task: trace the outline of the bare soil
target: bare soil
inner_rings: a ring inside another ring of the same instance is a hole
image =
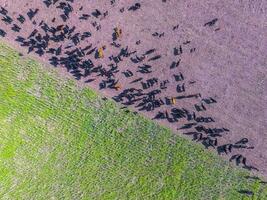
[[[45,49],[62,47],[62,51],[58,56],[47,53],[38,58],[48,64],[51,57],[66,57],[65,53],[79,47],[83,48],[91,44],[98,49],[105,45],[102,58],[95,58],[95,53],[83,56],[83,60],[91,59],[95,67],[102,64],[102,69],[111,70],[110,64],[116,64],[110,56],[116,57],[122,50],[128,48],[128,53],[133,52],[133,54],[122,56],[110,78],[119,82],[99,91],[106,96],[113,98],[131,88],[142,91],[141,99],[128,107],[152,119],[161,111],[165,119],[155,120],[180,134],[191,132],[196,132],[196,140],[203,143],[213,141],[207,148],[216,150],[226,144],[232,145],[232,149],[220,154],[243,167],[248,168],[252,166],[258,169],[252,171],[267,177],[266,90],[267,42],[267,2],[259,0],[247,3],[243,1],[222,1],[192,0],[187,1],[161,0],[115,0],[111,1],[103,0],[94,1],[82,0],[70,2],[61,0],[47,7],[44,2],[51,1],[29,0],[25,1],[17,0],[8,1],[0,0],[0,5],[8,11],[7,15],[14,20],[10,23],[0,20],[0,28],[6,32],[4,40],[25,53],[30,46],[21,47],[19,42],[15,41],[18,35],[26,39],[36,28],[38,32],[33,38],[39,34],[46,35],[40,24],[46,23],[51,27],[62,25],[76,28],[72,35],[79,33],[79,42],[75,46],[69,37],[59,42],[49,41],[49,45]],[[102,71],[96,71],[87,76],[81,76],[79,82],[83,86],[89,86],[95,89],[99,90],[99,84],[104,80],[108,80],[107,75]],[[159,94],[154,95],[145,103],[144,111],[136,106],[149,97],[148,92],[159,90]],[[121,47],[115,47],[111,45],[115,28],[121,29],[121,34],[115,41]],[[214,120],[209,123],[189,119],[194,112],[197,117],[209,117]],[[60,16],[69,4],[72,9],[65,23]],[[171,111],[180,109],[184,117],[173,117]],[[39,9],[36,15],[30,20],[27,14],[30,10]],[[153,86],[147,89],[143,88],[149,79],[156,80]],[[16,19],[21,13],[26,19],[23,25]],[[81,40],[81,35],[88,30],[92,36]],[[176,98],[172,105],[166,105],[166,98]],[[147,111],[150,105],[155,105],[155,101],[164,104]],[[140,66],[151,65],[148,71],[140,72]],[[22,29],[18,33],[11,29],[14,23]],[[155,51],[145,56],[142,61],[138,61],[147,51],[155,48]],[[65,75],[67,71],[63,65],[57,65],[61,72]],[[180,129],[183,125],[193,123],[191,128]],[[124,75],[127,69],[133,73],[129,78]],[[84,13],[89,15],[87,20],[79,19]],[[101,14],[96,17],[92,14],[97,8]],[[173,75],[180,75],[184,77],[178,82]],[[171,69],[172,63],[180,61],[179,65]],[[120,103],[125,104],[129,96],[125,96]],[[217,102],[207,103],[210,97]],[[158,55],[162,56],[155,60],[149,60]],[[130,83],[139,78],[143,79],[135,83]],[[84,83],[89,79],[96,79],[89,83]],[[241,138],[244,144],[237,143]],[[33,50],[30,54],[37,57]],[[181,92],[176,89],[179,84]],[[84,70],[78,67],[83,75]],[[72,44],[71,48],[63,49]],[[194,97],[187,96],[201,94]],[[4,15],[0,14],[2,20]]]

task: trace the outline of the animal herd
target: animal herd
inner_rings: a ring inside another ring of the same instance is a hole
[[[164,56],[157,48],[149,48],[145,51],[139,51],[138,46],[142,45],[142,38],[134,42],[132,46],[125,45],[121,42],[121,38],[125,37],[123,27],[115,26],[110,33],[111,42],[107,45],[94,44],[94,32],[101,32],[102,28],[101,21],[108,17],[110,12],[114,9],[119,9],[119,13],[129,12],[136,13],[142,10],[142,3],[137,2],[122,8],[115,8],[108,10],[84,8],[89,6],[82,6],[77,10],[72,6],[77,2],[74,0],[43,0],[44,9],[48,10],[51,8],[57,9],[56,15],[51,21],[39,20],[38,15],[41,8],[30,8],[27,13],[20,13],[15,16],[10,14],[4,7],[1,7],[0,14],[1,20],[11,29],[7,30],[0,27],[0,37],[5,37],[9,34],[16,34],[15,41],[22,47],[27,49],[29,53],[33,52],[39,56],[47,56],[49,63],[56,67],[63,67],[78,80],[88,83],[97,82],[99,90],[114,90],[113,100],[123,105],[125,108],[129,106],[141,112],[150,112],[155,113],[152,120],[163,121],[177,125],[177,130],[187,136],[191,136],[194,141],[202,143],[207,148],[213,148],[221,155],[231,155],[229,160],[242,167],[249,170],[259,170],[249,164],[248,160],[241,154],[230,154],[236,149],[254,149],[249,144],[248,138],[242,138],[238,141],[231,143],[221,144],[219,139],[232,131],[225,127],[216,127],[216,120],[211,116],[206,116],[205,113],[210,107],[215,105],[217,101],[215,97],[204,97],[200,92],[192,93],[188,93],[187,89],[197,83],[189,79],[180,69],[182,62],[182,55],[186,52],[192,55],[197,49],[191,46],[191,41],[187,40],[180,44],[174,44],[170,50],[175,58],[166,68],[173,75],[163,78],[152,75],[157,69],[157,65]],[[88,21],[88,29],[82,32],[77,31],[77,24],[68,24],[73,12],[77,12],[79,21]],[[26,21],[32,22],[34,28],[27,37],[20,35]],[[184,108],[179,106],[179,102],[191,100],[193,99],[195,103],[189,108]],[[209,28],[220,20],[216,18],[202,24],[205,28]],[[151,37],[163,38],[165,36],[164,31],[151,32]],[[131,64],[131,68],[124,70],[120,70],[120,65],[126,61]],[[175,95],[168,95],[168,89],[175,84]],[[177,31],[181,25],[177,24],[170,27],[172,31]],[[112,54],[107,55],[107,49],[115,49]],[[111,0],[109,5],[116,6],[116,0]],[[100,62],[104,57],[109,59],[108,63]],[[55,21],[61,20],[61,25],[54,25]],[[121,82],[122,77],[126,80],[127,84]],[[169,2],[166,0],[162,0],[163,4]],[[213,128],[209,127],[213,123]]]

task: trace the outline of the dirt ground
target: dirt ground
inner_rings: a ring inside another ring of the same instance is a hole
[[[50,58],[54,56],[62,73],[68,72],[65,68],[69,66],[69,72],[75,73],[81,85],[92,87],[105,95],[134,110],[169,127],[180,135],[188,135],[208,148],[216,150],[227,159],[234,163],[266,177],[267,173],[266,94],[267,40],[267,2],[263,0],[253,1],[225,1],[191,0],[187,1],[163,0],[101,0],[95,1],[81,0],[77,1],[67,0],[30,0],[24,1],[16,0],[8,1],[0,0],[2,7],[7,10],[1,12],[0,29],[5,32],[3,39],[25,54],[32,47],[31,55],[39,56],[33,52],[41,49],[47,52],[38,59],[47,63],[51,63]],[[78,48],[77,52],[88,45],[92,45],[73,60],[68,59],[69,52]],[[25,23],[17,19],[21,13],[25,18]],[[23,42],[15,41],[18,36],[23,37]],[[51,31],[44,31],[46,23]],[[14,24],[21,28],[17,33]],[[38,9],[31,17],[30,8],[33,12]],[[56,48],[58,52],[53,51],[48,48]],[[74,32],[68,30],[75,26]],[[51,37],[63,33],[57,38]],[[88,66],[85,60],[93,65]],[[45,34],[49,35],[49,39],[45,38]],[[64,33],[67,24],[69,28]],[[30,36],[36,28],[36,33]],[[97,51],[104,46],[103,50]],[[84,82],[90,80],[89,84]],[[156,115],[159,119],[154,119]]]

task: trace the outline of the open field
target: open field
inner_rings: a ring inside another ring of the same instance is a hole
[[[247,179],[248,172],[232,166],[216,156],[214,152],[208,152],[200,145],[174,135],[168,130],[138,115],[120,109],[114,102],[104,99],[90,89],[77,87],[74,81],[60,76],[55,71],[45,67],[32,60],[26,59],[2,43],[0,49],[0,199],[191,199],[195,200],[206,199],[267,199],[267,188],[259,180]],[[243,190],[253,191],[254,196],[241,194]]]
[[[171,0],[100,0],[96,1],[80,0],[0,0],[0,37],[6,42],[25,54],[29,54],[40,61],[57,67],[60,72],[66,76],[71,75],[76,79],[79,85],[88,86],[99,92],[103,95],[169,128],[176,134],[182,135],[204,145],[208,150],[213,150],[226,159],[242,168],[248,169],[267,179],[267,128],[266,117],[267,109],[265,105],[267,96],[266,72],[267,32],[266,20],[267,0],[247,1],[189,0],[185,1]]]

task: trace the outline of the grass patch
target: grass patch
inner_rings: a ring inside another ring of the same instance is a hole
[[[74,81],[58,76],[55,70],[47,69],[33,60],[21,58],[15,51],[3,44],[0,44],[0,199],[7,199],[166,199],[204,200],[213,199],[251,199],[240,194],[237,190],[248,189],[255,193],[254,199],[258,198],[260,193],[260,199],[267,199],[267,190],[258,182],[244,179],[248,172],[232,167],[213,153],[207,152],[199,145],[172,134],[170,130],[162,127],[140,116],[124,112],[112,101],[103,101],[97,93],[87,88],[82,89],[77,87]]]

